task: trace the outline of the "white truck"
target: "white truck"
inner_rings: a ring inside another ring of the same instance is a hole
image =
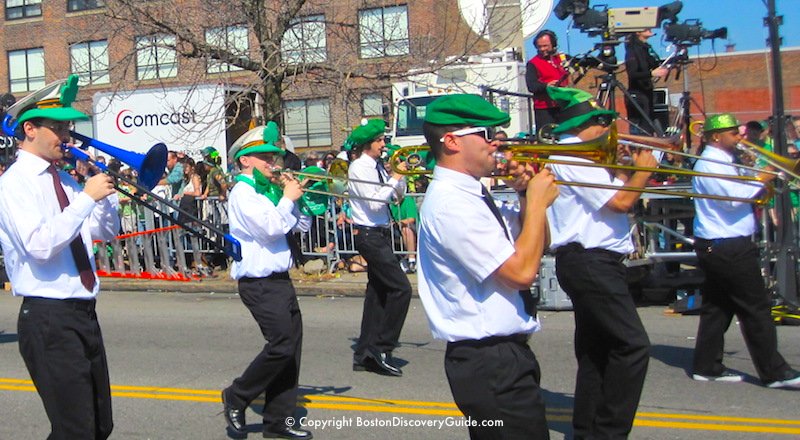
[[[462,62],[455,62],[436,71],[409,75],[407,80],[394,83],[392,89],[394,117],[391,132],[393,144],[401,146],[420,145],[426,142],[421,130],[426,106],[438,97],[449,94],[468,93],[484,96],[499,108],[511,115],[511,123],[504,129],[510,138],[520,133],[533,133],[534,125],[532,107],[532,102],[529,98],[512,94],[524,95],[528,94],[525,82],[525,62],[518,60],[518,53],[512,50],[505,50],[472,56]]]

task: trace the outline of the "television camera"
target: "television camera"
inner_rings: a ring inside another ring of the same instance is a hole
[[[573,26],[586,33],[590,36],[602,35],[604,39],[612,39],[617,34],[638,32],[653,28],[660,27],[663,22],[668,21],[675,22],[679,13],[683,6],[682,2],[677,0],[665,5],[658,7],[608,8],[607,5],[598,5],[594,8],[589,8],[589,0],[560,0],[553,12],[558,19],[563,20],[572,14],[573,18]]]
[[[702,39],[714,39],[718,38],[727,39],[727,27],[723,27],[713,30],[704,29],[701,22],[697,19],[688,19],[681,23],[667,23],[664,27],[666,40],[677,45],[685,45],[687,46],[699,44]]]

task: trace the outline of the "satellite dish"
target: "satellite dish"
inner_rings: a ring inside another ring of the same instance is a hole
[[[528,39],[542,29],[553,9],[553,0],[520,0],[519,4],[521,12],[522,30],[523,39]],[[461,14],[465,21],[476,34],[482,35],[484,39],[488,39],[487,11],[486,4],[487,0],[458,0],[459,9]]]

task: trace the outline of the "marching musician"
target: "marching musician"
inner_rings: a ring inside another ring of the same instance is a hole
[[[565,66],[567,59],[566,55],[557,51],[558,44],[556,35],[553,31],[545,29],[539,32],[534,38],[534,43],[538,53],[529,60],[526,66],[526,82],[529,92],[534,95],[534,109],[535,123],[538,131],[549,124],[555,123],[558,110],[558,105],[547,95],[547,88],[569,86],[569,74]]]
[[[51,423],[50,439],[107,439],[113,430],[110,384],[104,344],[95,308],[99,287],[91,248],[93,240],[112,240],[119,230],[120,224],[113,180],[106,174],[98,174],[88,178],[83,189],[67,173],[57,171],[54,164],[65,156],[61,145],[69,141],[72,121],[90,119],[71,106],[78,92],[78,75],[72,75],[67,80],[49,85],[21,100],[7,111],[16,121],[15,137],[20,140],[17,160],[0,179],[0,239],[14,295],[23,297],[18,324],[19,349]]]
[[[436,166],[422,206],[419,245],[419,293],[434,337],[447,341],[445,370],[455,402],[464,415],[476,421],[469,429],[471,439],[549,439],[543,395],[539,387],[541,373],[538,362],[528,343],[529,336],[540,328],[530,287],[538,271],[546,240],[545,208],[559,195],[550,172],[545,169],[532,179],[533,169],[512,163],[508,164],[517,179],[508,185],[519,191],[519,208],[498,207],[479,179],[493,174],[496,164],[495,156],[499,142],[493,138],[493,127],[509,123],[510,116],[477,95],[464,94],[440,97],[427,106],[423,131],[436,161]],[[487,420],[503,420],[502,425],[490,427],[480,425]]]
[[[791,369],[777,349],[777,334],[771,315],[771,302],[760,271],[758,249],[752,238],[758,227],[751,204],[742,202],[695,198],[695,250],[700,268],[705,272],[705,279],[702,289],[702,306],[694,354],[692,379],[699,381],[740,382],[743,376],[729,370],[723,365],[724,335],[734,315],[738,318],[745,341],[760,380],[768,388],[800,388],[800,373]],[[694,169],[699,172],[738,175],[735,167],[718,162],[733,163],[736,148],[742,137],[737,119],[731,114],[720,114],[707,117],[702,133],[707,144]],[[764,190],[763,184],[702,176],[695,176],[693,180],[693,190],[698,193],[749,198],[755,197]],[[764,184],[774,180],[776,174],[761,172],[758,176]]]
[[[350,199],[355,247],[367,263],[368,282],[366,288],[360,335],[355,348],[353,360],[353,371],[370,370],[387,376],[402,376],[402,372],[393,359],[392,354],[398,343],[410,302],[412,289],[409,281],[394,253],[391,239],[389,202],[403,198],[406,191],[405,177],[396,172],[388,174],[380,158],[385,148],[385,122],[380,119],[371,119],[356,127],[351,133],[346,142],[357,158],[353,160],[348,169]],[[400,170],[405,169],[405,164],[400,164]],[[377,199],[383,202],[364,199]]]
[[[640,192],[568,185],[561,187],[561,194],[548,211],[558,282],[571,299],[575,313],[575,352],[578,364],[573,415],[574,439],[626,438],[630,433],[647,371],[650,343],[628,289],[624,257],[634,250],[627,214],[639,200]],[[550,88],[549,95],[561,105],[559,124],[553,132],[562,135],[561,143],[587,142],[606,135],[617,114],[598,106],[588,92],[567,88]],[[556,179],[571,182],[638,188],[644,187],[651,173],[646,171],[636,171],[629,175],[616,176],[603,168],[579,166],[588,159],[553,155],[552,160],[571,161],[577,164],[549,164]],[[653,168],[658,164],[651,151],[631,151],[634,166]]]
[[[301,184],[290,175],[280,174],[281,190],[275,183],[274,169],[280,167],[283,150],[264,139],[271,139],[270,128],[257,127],[251,130],[235,143],[230,153],[242,171],[228,197],[230,234],[241,243],[242,260],[232,262],[231,277],[237,280],[239,295],[261,329],[266,343],[262,350],[239,377],[228,387],[222,391],[224,414],[229,428],[238,435],[246,435],[245,410],[258,396],[265,394],[263,414],[263,437],[268,438],[312,439],[312,433],[286,424],[296,410],[303,330],[301,313],[294,288],[288,272],[299,248],[292,249],[291,230],[308,231],[310,218],[300,214],[296,204],[302,194]]]

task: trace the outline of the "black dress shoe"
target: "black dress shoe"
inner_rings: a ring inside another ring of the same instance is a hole
[[[296,429],[287,426],[275,429],[265,429],[263,433],[263,438],[275,438],[296,439],[300,439],[309,440],[313,438],[312,432],[305,430],[300,429]]]
[[[224,414],[228,426],[235,434],[246,434],[245,410],[235,408],[227,402],[225,391],[223,389],[222,394],[222,400],[224,408]]]
[[[392,364],[391,359],[391,354],[378,352],[378,351],[370,347],[364,355],[362,363],[366,369],[380,374],[393,376],[397,377],[401,377],[403,373],[399,368]],[[356,365],[354,362],[354,370],[356,370]]]

